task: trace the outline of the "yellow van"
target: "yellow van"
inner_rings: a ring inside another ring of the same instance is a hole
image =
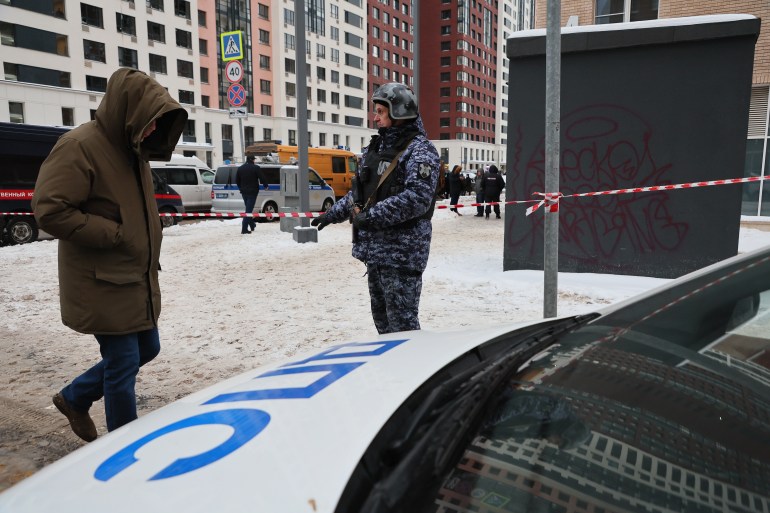
[[[316,148],[310,147],[308,151],[308,166],[313,169],[333,188],[336,199],[340,199],[350,190],[351,182],[357,169],[358,159],[355,153],[346,150],[320,147]],[[258,142],[245,148],[246,155],[259,157],[270,156],[276,157],[281,164],[296,164],[299,158],[298,153],[298,147],[268,142]]]

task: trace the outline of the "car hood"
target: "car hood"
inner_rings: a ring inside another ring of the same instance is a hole
[[[357,462],[379,430],[409,395],[436,372],[467,351],[492,338],[532,322],[464,332],[413,331],[383,336],[373,340],[344,343],[284,362],[260,367],[205,389],[148,414],[74,452],[0,494],[0,510],[18,513],[48,511],[66,512],[101,511],[119,512],[186,511],[332,512]]]

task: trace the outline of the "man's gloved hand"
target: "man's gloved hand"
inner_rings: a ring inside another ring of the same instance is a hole
[[[367,212],[363,211],[352,218],[352,222],[355,228],[360,229],[368,229],[370,224],[367,216]]]
[[[331,223],[327,219],[327,218],[326,214],[322,214],[318,217],[316,217],[312,219],[311,224],[312,226],[317,227],[319,231],[321,230],[329,224]]]

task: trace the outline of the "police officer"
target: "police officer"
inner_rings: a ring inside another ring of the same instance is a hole
[[[339,223],[349,219],[353,225],[354,234],[352,255],[366,264],[373,320],[379,333],[420,329],[418,314],[423,272],[428,260],[432,231],[431,219],[434,209],[440,162],[438,152],[425,133],[414,92],[402,83],[389,83],[377,88],[372,97],[378,132],[363,151],[362,160],[351,191],[324,214],[314,219],[311,224],[320,230],[331,223]]]

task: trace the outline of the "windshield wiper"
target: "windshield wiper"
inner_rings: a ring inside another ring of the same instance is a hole
[[[512,373],[517,371],[539,353],[557,342],[559,336],[569,332],[596,318],[599,314],[589,314],[560,320],[534,331],[524,331],[525,338],[516,344],[515,348],[492,361],[484,361],[437,387],[419,407],[402,436],[387,448],[384,456],[394,461],[395,467],[391,472],[377,481],[360,510],[372,513],[382,513],[402,511],[409,504],[407,509],[420,511],[413,506],[420,500],[425,500],[427,488],[440,485],[439,480],[458,456],[457,452],[465,446],[490,396]]]

